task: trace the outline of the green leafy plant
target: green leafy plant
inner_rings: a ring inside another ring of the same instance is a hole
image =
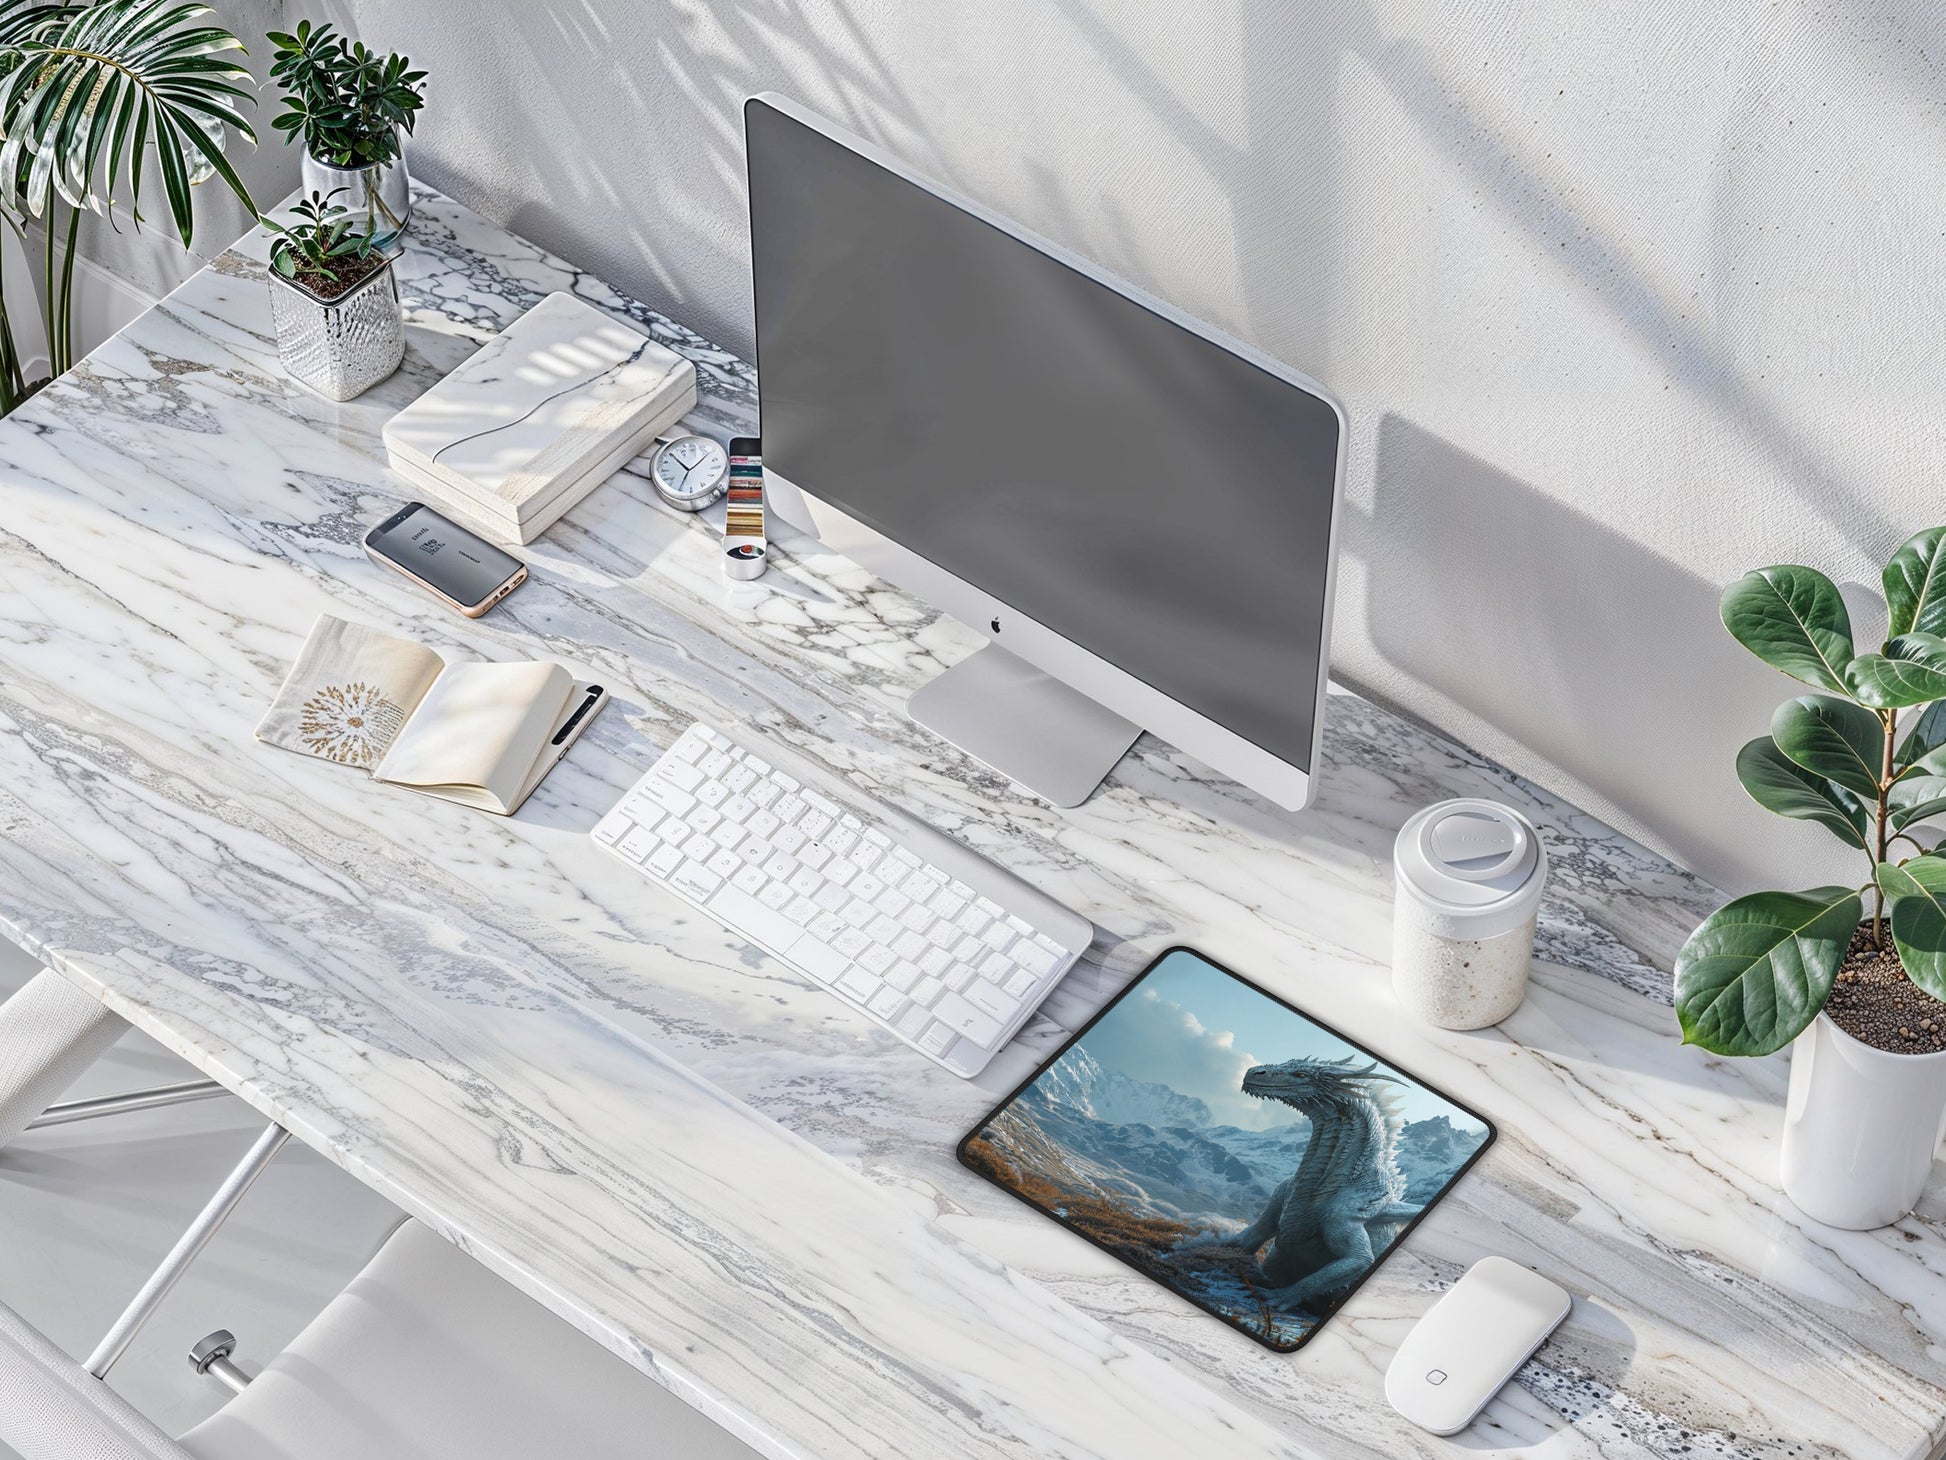
[[[265,218],[264,227],[274,235],[270,251],[270,265],[280,276],[300,283],[326,298],[338,295],[382,265],[384,258],[367,235],[352,230],[353,214],[331,200],[344,190],[339,188],[328,195],[314,192],[291,207],[294,221],[288,224]]]
[[[284,88],[286,110],[273,119],[273,126],[286,134],[287,143],[301,135],[312,157],[331,166],[346,169],[389,164],[399,155],[399,129],[409,134],[423,101],[424,71],[411,70],[408,58],[395,54],[383,59],[364,46],[337,34],[329,24],[313,26],[308,20],[300,22],[295,33],[270,32],[267,38],[275,49],[270,76]]]
[[[1858,885],[1757,893],[1735,899],[1708,917],[1689,938],[1676,961],[1676,1008],[1685,1040],[1723,1054],[1757,1055],[1783,1048],[1821,1011],[1871,900],[1868,940],[1880,950],[1889,940],[1908,979],[1933,997],[1946,998],[1946,856],[1921,844],[1914,829],[1946,811],[1946,526],[1913,535],[1893,556],[1882,574],[1890,622],[1880,648],[1857,652],[1849,615],[1834,583],[1812,568],[1787,565],[1759,569],[1731,584],[1722,597],[1721,615],[1728,632],[1760,658],[1820,692],[1787,700],[1774,715],[1768,735],[1747,743],[1735,759],[1738,778],[1755,801],[1777,814],[1818,824],[1866,857],[1870,875]]]
[[[0,216],[24,239],[29,219],[41,219],[45,230],[45,296],[52,371],[58,376],[73,362],[73,287],[78,225],[83,212],[105,214],[124,198],[139,227],[145,174],[153,164],[174,229],[187,247],[194,234],[192,187],[212,176],[219,176],[255,216],[248,190],[224,156],[226,128],[254,143],[256,137],[239,106],[255,101],[249,73],[226,53],[243,51],[241,41],[221,27],[196,23],[213,12],[193,0],[111,0],[47,3],[42,0],[0,0]],[[30,392],[4,307],[0,301],[0,413],[11,410]]]

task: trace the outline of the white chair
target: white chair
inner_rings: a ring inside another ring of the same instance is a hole
[[[180,1437],[182,1446],[199,1460],[550,1460],[755,1460],[755,1452],[648,1377],[529,1298],[424,1226],[409,1219],[396,1229],[368,1265],[286,1349],[217,1414]]]
[[[191,1353],[191,1363],[237,1391],[221,1411],[174,1442],[105,1386],[103,1377],[288,1137],[273,1122],[212,1198],[84,1364],[74,1362],[4,1305],[0,1305],[0,1442],[27,1460],[555,1460],[755,1460],[755,1452],[661,1386],[417,1222],[403,1221],[356,1278],[253,1380],[232,1362],[230,1334],[211,1335]],[[55,1117],[77,1119],[111,1112],[96,1107],[81,1115],[79,1102]]]

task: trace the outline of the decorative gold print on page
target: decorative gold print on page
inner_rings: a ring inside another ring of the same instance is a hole
[[[375,686],[361,681],[325,686],[314,692],[301,709],[298,731],[306,747],[316,755],[347,765],[369,768],[379,760],[403,724],[404,712]]]

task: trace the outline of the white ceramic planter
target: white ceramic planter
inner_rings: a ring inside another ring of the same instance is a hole
[[[1860,1230],[1887,1225],[1909,1213],[1923,1192],[1941,1136],[1946,1133],[1946,1052],[1912,1055],[1880,1051],[1845,1033],[1824,1013],[1792,1045],[1790,1079],[1782,1146],[1781,1175],[1786,1196],[1806,1215],[1829,1226]]]

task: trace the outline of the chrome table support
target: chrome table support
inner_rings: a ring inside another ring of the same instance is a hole
[[[274,1122],[268,1125],[239,1164],[230,1174],[101,1341],[85,1366],[96,1378],[103,1378],[180,1277],[287,1141],[290,1134]]]
[[[227,1093],[224,1086],[214,1080],[196,1080],[89,1099],[64,1102],[47,1107],[43,1114],[27,1123],[26,1129],[34,1130],[119,1114],[159,1108],[208,1099]]]

